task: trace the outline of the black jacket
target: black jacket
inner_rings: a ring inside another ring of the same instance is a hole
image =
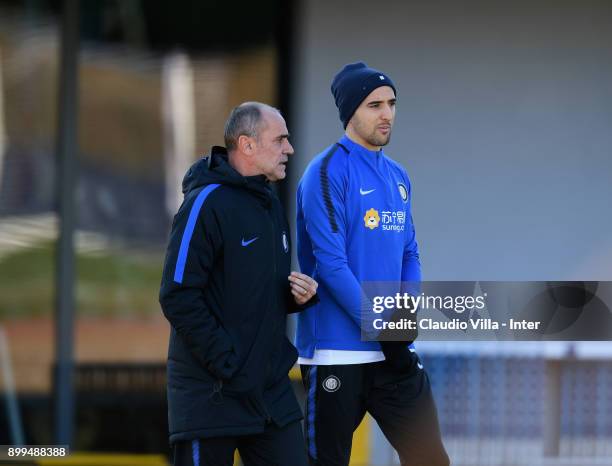
[[[297,351],[286,337],[286,313],[299,310],[290,292],[288,281],[291,257],[289,227],[281,205],[263,176],[243,177],[228,164],[225,149],[214,146],[211,156],[195,163],[187,173],[183,182],[184,201],[174,219],[165,262],[159,299],[164,313],[171,325],[167,371],[170,442],[210,437],[240,435],[262,432],[267,421],[282,426],[303,417],[291,386],[287,373],[296,361]]]

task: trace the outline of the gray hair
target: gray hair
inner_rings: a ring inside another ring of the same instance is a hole
[[[231,152],[237,148],[238,140],[241,135],[244,135],[258,139],[260,132],[264,129],[263,110],[271,110],[276,112],[280,115],[279,110],[266,104],[258,102],[245,102],[233,109],[225,125],[224,135],[225,145],[228,151]]]

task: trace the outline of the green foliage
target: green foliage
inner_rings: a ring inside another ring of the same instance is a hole
[[[162,253],[135,254],[124,251],[110,251],[100,255],[90,255],[78,254],[76,258],[76,312],[80,315],[113,316],[139,316],[160,312],[157,298],[163,260]],[[0,259],[0,318],[52,315],[55,304],[55,248],[53,242],[38,247],[20,251]]]

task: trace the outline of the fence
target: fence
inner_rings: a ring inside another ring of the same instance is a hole
[[[600,359],[555,358],[469,354],[456,355],[425,353],[422,358],[431,379],[445,444],[453,465],[469,466],[492,465],[571,465],[612,464],[612,361]],[[372,465],[400,464],[396,456],[377,429],[373,429],[372,435],[374,439],[370,457]]]

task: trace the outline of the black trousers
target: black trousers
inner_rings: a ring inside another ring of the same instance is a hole
[[[297,421],[282,428],[278,428],[273,424],[268,425],[263,433],[244,436],[211,438],[175,443],[173,450],[173,466],[233,466],[234,452],[238,450],[244,466],[307,466],[308,462],[305,447],[303,441],[301,422]]]
[[[397,451],[403,466],[449,466],[449,459],[442,443],[436,407],[432,394],[429,379],[425,370],[418,368],[411,374],[400,373],[383,362],[346,365],[317,366],[301,365],[302,377],[306,391],[305,436],[311,466],[347,466],[350,459],[353,433],[368,411],[377,422],[385,436]]]

